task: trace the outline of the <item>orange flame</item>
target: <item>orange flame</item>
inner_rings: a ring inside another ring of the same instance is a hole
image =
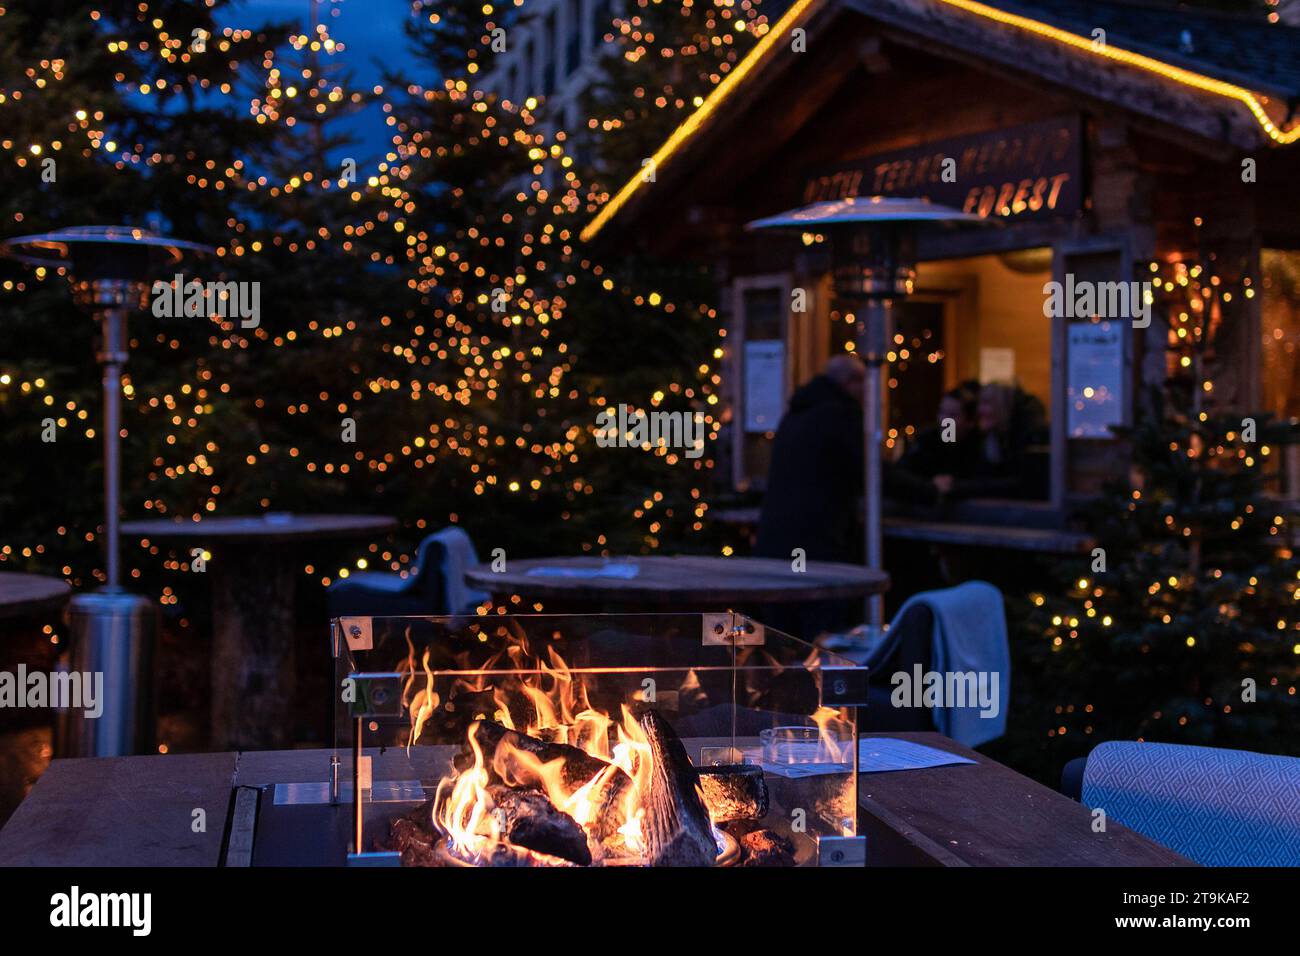
[[[629,708],[623,704],[619,722],[591,705],[585,685],[552,646],[547,648],[547,660],[537,660],[534,669],[517,680],[499,683],[493,693],[495,722],[545,742],[573,746],[602,763],[589,779],[576,781],[565,759],[544,760],[504,739],[489,755],[476,734],[482,724],[476,720],[468,729],[472,765],[440,783],[434,797],[433,823],[448,839],[448,847],[458,856],[468,861],[485,860],[504,849],[516,856],[530,852],[508,845],[492,797],[491,784],[540,789],[555,808],[570,816],[585,831],[593,859],[604,862],[638,858],[645,850],[641,829],[642,797],[650,784],[650,744]],[[425,688],[411,698],[411,743],[415,742],[439,701],[426,652],[423,662],[426,677]],[[527,664],[527,655],[513,646],[506,651],[513,665]],[[530,714],[516,721],[512,708],[527,703]],[[545,854],[531,854],[534,863]]]

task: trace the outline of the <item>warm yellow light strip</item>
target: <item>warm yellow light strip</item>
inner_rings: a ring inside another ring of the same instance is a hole
[[[1242,87],[1174,66],[1144,55],[1113,47],[1030,18],[1010,13],[970,0],[938,0],[943,3],[991,20],[1020,28],[1076,48],[1152,72],[1190,87],[1238,101],[1248,108],[1270,138],[1284,146],[1300,140],[1300,124],[1285,132],[1273,122],[1254,93]],[[651,169],[659,170],[670,157],[726,99],[775,44],[817,0],[798,0],[731,74],[717,86],[701,106],[676,129],[651,158]],[[580,233],[582,241],[589,241],[607,224],[646,181],[638,174],[631,178]]]
[[[998,22],[1018,27],[1084,51],[1090,52],[1152,72],[1191,87],[1239,101],[1250,110],[1270,138],[1281,144],[1290,144],[1300,138],[1300,124],[1288,131],[1283,131],[1270,118],[1254,93],[1244,88],[1168,64],[1153,58],[1103,44],[1042,22],[1000,10],[972,0],[939,0],[943,3]]]
[[[714,88],[702,105],[677,127],[651,158],[649,168],[657,172],[669,158],[731,94],[735,89],[767,53],[802,17],[809,7],[821,0],[798,0],[764,36],[730,74]],[[629,179],[582,231],[580,236],[583,241],[590,241],[645,182],[643,171]]]

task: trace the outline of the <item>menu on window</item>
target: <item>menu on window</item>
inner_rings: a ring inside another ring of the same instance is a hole
[[[1111,426],[1122,424],[1124,419],[1124,347],[1122,327],[1115,321],[1069,323],[1067,336],[1068,356],[1067,403],[1067,432],[1070,438],[1112,438]]]
[[[759,433],[773,431],[778,427],[784,404],[785,361],[785,345],[781,339],[749,341],[745,342],[743,375],[744,395],[744,426],[746,432]]]

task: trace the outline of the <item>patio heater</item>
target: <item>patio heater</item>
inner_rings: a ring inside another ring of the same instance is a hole
[[[866,365],[863,402],[865,441],[865,553],[867,567],[882,570],[882,538],[881,513],[883,404],[881,370],[892,334],[894,303],[912,293],[915,276],[917,234],[923,228],[937,224],[984,223],[979,216],[932,203],[925,199],[873,196],[818,202],[751,222],[746,228],[791,230],[825,235],[831,248],[833,292],[843,308],[856,316],[856,352]],[[867,601],[867,623],[876,628],[883,626],[883,596],[874,594]]]
[[[28,264],[66,270],[73,285],[74,301],[96,319],[102,332],[97,359],[101,366],[104,409],[103,440],[106,582],[101,589],[73,596],[67,611],[73,636],[66,665],[74,673],[103,673],[103,709],[99,718],[91,720],[72,708],[59,714],[58,747],[61,756],[119,756],[149,745],[151,695],[149,691],[153,635],[152,602],[121,587],[119,547],[121,376],[130,349],[126,318],[132,309],[143,308],[154,280],[169,281],[185,255],[211,251],[207,246],[163,237],[143,229],[124,226],[67,227],[47,234],[16,237],[0,242],[0,253]]]

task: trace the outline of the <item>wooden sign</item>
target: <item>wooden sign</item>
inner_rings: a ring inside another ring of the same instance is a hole
[[[805,184],[804,203],[872,195],[928,198],[933,202],[986,217],[995,215],[1020,220],[1074,216],[1083,204],[1081,126],[1079,117],[1075,116],[932,142],[922,146],[874,155],[810,177]]]

